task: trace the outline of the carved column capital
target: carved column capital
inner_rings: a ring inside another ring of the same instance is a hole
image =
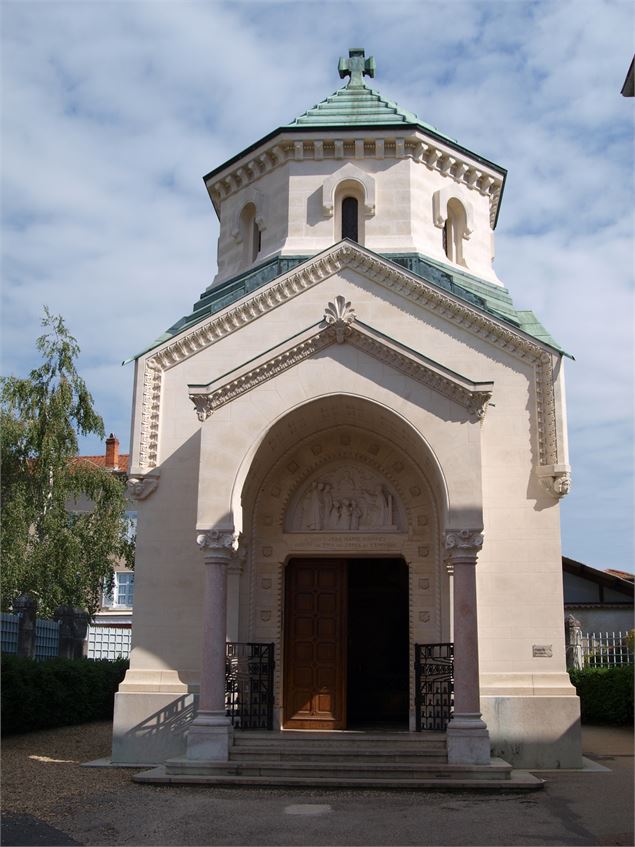
[[[197,533],[196,542],[199,548],[205,555],[206,559],[218,561],[223,560],[227,563],[238,554],[240,538],[240,534],[232,529],[224,530],[212,529],[207,531]]]
[[[459,561],[473,559],[475,563],[478,554],[483,544],[483,536],[481,530],[475,529],[459,529],[455,530],[446,530],[445,537],[445,547],[447,560],[453,564]]]
[[[127,490],[130,497],[135,500],[143,500],[150,496],[156,489],[159,483],[159,472],[156,470],[148,474],[132,474],[128,477],[127,484]]]

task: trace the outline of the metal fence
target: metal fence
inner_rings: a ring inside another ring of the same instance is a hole
[[[275,664],[273,643],[251,643],[229,642],[226,646],[226,713],[234,727],[243,730],[256,729],[273,730],[273,677]]]
[[[59,621],[41,619],[36,619],[35,644],[35,660],[42,660],[57,657],[59,653],[60,625]]]
[[[618,632],[582,633],[581,643],[582,665],[592,667],[603,667],[630,664],[634,662],[632,640],[629,644],[629,632]]]
[[[451,716],[453,705],[454,679],[454,643],[449,642],[432,644],[415,644],[415,695],[416,731],[428,730],[445,731]]]
[[[113,660],[119,657],[128,658],[131,648],[131,628],[99,626],[89,626],[88,635],[87,657],[91,659],[106,659]]]
[[[1,613],[1,653],[17,654],[18,650],[19,615],[8,613]]]

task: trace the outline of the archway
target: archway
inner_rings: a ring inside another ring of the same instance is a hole
[[[254,452],[242,490],[243,532],[248,553],[240,583],[240,640],[274,643],[276,656],[275,701],[278,726],[292,726],[296,712],[303,712],[304,728],[320,727],[317,700],[321,687],[329,694],[340,686],[338,705],[330,717],[323,708],[324,728],[343,728],[351,723],[400,722],[414,729],[414,682],[412,675],[414,644],[450,640],[449,580],[441,556],[441,527],[447,506],[444,486],[435,459],[425,442],[399,415],[367,399],[342,395],[330,395],[302,405],[275,422]],[[380,646],[382,668],[389,666],[390,652],[396,650],[402,683],[391,682],[386,671],[369,673],[350,667],[363,653],[363,648],[348,643],[372,633],[372,620],[392,590],[403,640],[390,641],[386,627]],[[302,640],[306,667],[298,669],[314,702],[303,710],[301,686],[290,683],[299,666],[288,651]],[[315,664],[319,651],[337,653],[337,675],[324,682],[329,669]],[[292,595],[305,593],[300,603],[317,604],[302,618]],[[332,627],[331,645],[315,636],[321,625]],[[370,703],[362,691],[382,687],[385,692]],[[317,606],[338,608],[329,624]],[[331,584],[320,601],[321,577]],[[305,586],[297,585],[297,574],[304,567]]]

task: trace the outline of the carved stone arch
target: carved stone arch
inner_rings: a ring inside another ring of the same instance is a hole
[[[266,229],[266,223],[268,215],[268,199],[261,191],[253,186],[249,186],[243,192],[240,203],[236,208],[232,221],[231,235],[235,242],[239,244],[243,239],[240,223],[242,214],[245,207],[251,204],[256,208],[255,221],[260,231]]]
[[[460,186],[452,184],[434,192],[433,197],[433,218],[435,226],[439,228],[443,228],[448,218],[448,202],[453,199],[457,200],[464,209],[466,222],[463,232],[463,236],[468,241],[474,229],[474,211],[472,203]]]
[[[366,217],[372,217],[375,213],[376,195],[375,180],[373,176],[349,162],[330,175],[323,184],[323,209],[326,216],[332,217],[334,213],[336,191],[339,185],[344,182],[353,181],[361,186],[363,197],[363,209]]]
[[[433,485],[439,499],[439,516],[445,523],[449,518],[450,504],[450,493],[445,475],[438,458],[422,434],[398,411],[385,405],[378,401],[348,393],[324,393],[319,396],[298,398],[298,402],[291,405],[275,419],[264,424],[259,435],[254,440],[236,467],[227,510],[228,515],[238,532],[243,530],[243,509],[242,502],[243,490],[259,452],[267,447],[272,432],[306,407],[338,398],[359,403],[382,414],[388,413],[418,445],[425,467],[419,463],[424,479]],[[415,464],[414,456],[409,460]],[[394,485],[394,478],[388,477]],[[314,436],[305,434],[307,438]],[[396,485],[398,492],[404,498]]]

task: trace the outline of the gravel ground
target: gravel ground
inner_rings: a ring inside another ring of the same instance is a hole
[[[113,722],[103,721],[79,726],[72,726],[7,737],[2,741],[2,805],[4,813],[30,814],[51,824],[61,826],[87,803],[99,795],[107,802],[108,794],[120,789],[130,782],[134,770],[80,768],[81,763],[110,755]]]
[[[585,845],[633,845],[633,734],[631,729],[583,728],[584,749],[609,769],[593,773],[549,772],[544,790],[525,794],[499,792],[489,795],[466,791],[451,793],[423,791],[341,791],[263,788],[226,789],[209,786],[160,786],[132,783],[135,769],[83,768],[79,764],[109,755],[112,726],[108,721],[9,737],[3,741],[3,847],[34,845],[136,845],[236,845],[256,847],[263,845],[446,845],[523,845]]]

